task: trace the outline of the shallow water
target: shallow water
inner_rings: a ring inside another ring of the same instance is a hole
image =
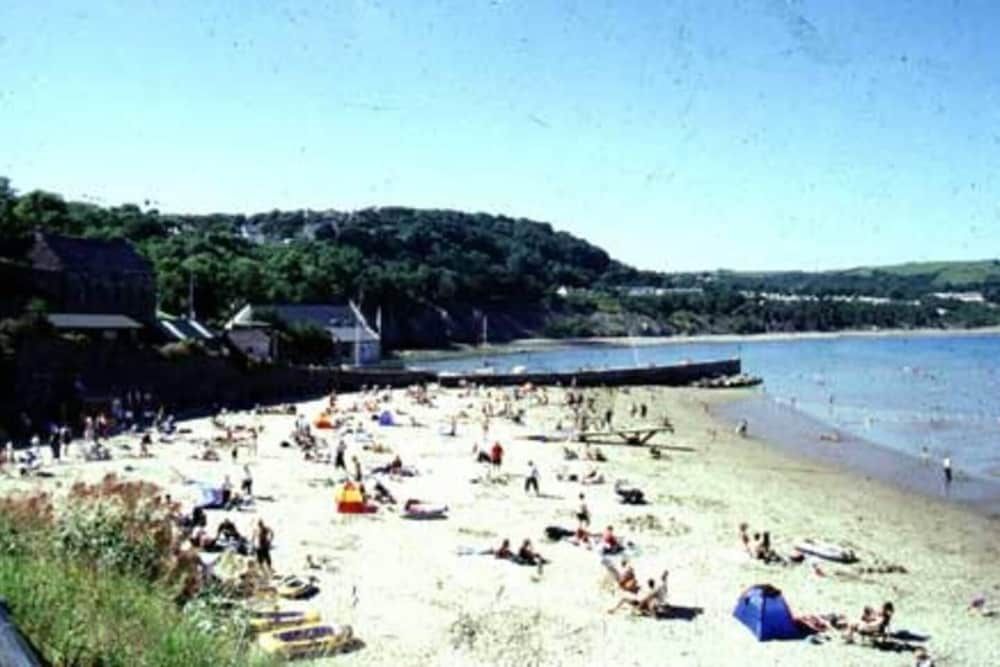
[[[815,420],[820,429],[884,446],[920,460],[926,457],[934,470],[943,457],[951,456],[954,467],[972,476],[1000,480],[1000,335],[985,335],[812,338],[790,340],[678,343],[648,346],[576,345],[516,354],[425,362],[420,367],[456,371],[491,365],[500,373],[520,366],[528,370],[568,370],[676,363],[739,356],[743,361],[743,371],[765,378],[763,393],[770,404],[790,408]]]

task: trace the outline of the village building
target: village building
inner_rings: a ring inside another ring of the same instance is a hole
[[[377,363],[381,360],[381,346],[380,335],[368,323],[358,307],[352,302],[342,305],[247,305],[228,321],[225,327],[226,335],[230,342],[250,357],[260,360],[273,361],[281,358],[281,349],[274,331],[274,320],[278,320],[289,326],[312,326],[327,332],[330,336],[334,349],[334,357],[330,362],[354,365],[367,365]]]
[[[26,256],[28,266],[22,270],[23,294],[32,299],[40,299],[45,303],[50,324],[62,331],[97,332],[112,335],[122,332],[134,332],[154,324],[156,317],[156,287],[153,266],[129,242],[122,239],[86,239],[41,232],[36,232]]]

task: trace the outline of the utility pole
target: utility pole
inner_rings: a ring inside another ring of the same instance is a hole
[[[188,316],[190,320],[195,320],[194,290],[194,276],[193,271],[189,270],[188,309]]]

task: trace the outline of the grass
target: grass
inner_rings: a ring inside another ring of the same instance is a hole
[[[271,665],[271,661],[248,651],[246,624],[235,613],[221,614],[212,610],[210,595],[187,597],[181,578],[111,567],[76,547],[69,549],[60,535],[61,519],[46,496],[38,495],[0,502],[0,589],[19,628],[52,665],[119,667],[225,667],[231,665]],[[107,496],[85,494],[73,498],[77,502],[86,497],[107,503]]]

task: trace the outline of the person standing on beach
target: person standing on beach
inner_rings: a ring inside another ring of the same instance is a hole
[[[502,446],[499,441],[496,441],[491,449],[490,458],[491,465],[494,471],[499,472],[502,464],[503,455],[504,451]]]
[[[361,465],[359,460],[357,456],[352,456],[352,464],[354,468],[354,473],[355,481],[361,483],[363,476]]]
[[[241,483],[241,490],[243,494],[249,498],[253,498],[252,486],[253,488],[253,480],[250,468],[248,464],[244,464],[243,469],[244,474]]]
[[[347,471],[345,458],[346,452],[346,444],[342,437],[339,441],[336,449],[334,465],[335,469],[339,468]]]
[[[540,495],[539,486],[539,472],[533,461],[528,461],[529,472],[526,478],[524,488],[526,494],[531,490],[534,490],[536,496]]]
[[[948,495],[953,478],[952,466],[950,456],[945,456],[942,463],[943,468],[944,482],[945,494]]]
[[[579,497],[580,504],[577,512],[576,517],[581,527],[589,527],[591,519],[589,509],[586,503],[584,494],[580,492]]]
[[[272,529],[266,525],[262,519],[259,519],[253,534],[253,545],[257,562],[264,570],[269,577],[272,573],[272,565],[270,553],[274,535]]]

